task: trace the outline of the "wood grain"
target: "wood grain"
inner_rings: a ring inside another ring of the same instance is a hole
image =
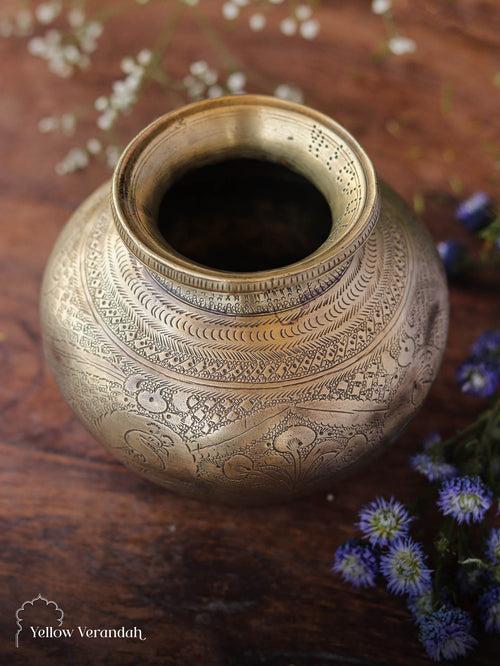
[[[42,270],[57,235],[71,212],[109,173],[99,164],[81,174],[56,178],[53,167],[70,145],[78,145],[93,131],[90,115],[72,139],[42,136],[36,128],[39,117],[90,104],[118,75],[120,58],[153,41],[164,10],[159,4],[144,13],[116,17],[90,72],[64,83],[54,78],[43,63],[30,57],[22,40],[0,40],[1,255],[0,260],[0,457],[1,582],[0,651],[9,661],[42,664],[178,664],[291,666],[428,664],[404,605],[383,590],[354,592],[328,571],[334,548],[353,534],[358,507],[378,494],[394,495],[409,503],[419,496],[432,501],[426,483],[408,469],[408,456],[431,428],[447,434],[468,422],[483,406],[480,401],[460,395],[453,373],[476,335],[498,323],[497,275],[479,274],[451,288],[451,332],[442,371],[423,410],[392,449],[363,472],[335,487],[333,503],[321,495],[283,506],[245,511],[180,499],[137,478],[109,456],[78,424],[46,371],[41,354],[37,304]],[[383,38],[382,24],[364,0],[330,1],[318,11],[323,28],[316,42],[285,38],[276,31],[253,33],[242,23],[224,35],[228,44],[251,69],[277,81],[293,80],[305,89],[307,101],[336,118],[356,135],[373,159],[380,175],[408,199],[422,193],[426,202],[425,219],[437,241],[451,235],[471,240],[454,223],[450,180],[463,182],[466,193],[482,187],[499,197],[500,117],[498,113],[500,90],[492,82],[499,65],[500,9],[495,0],[397,2],[400,30],[418,42],[415,55],[378,60],[371,56]],[[118,640],[28,642],[17,651],[14,646],[16,608],[40,592],[59,603],[69,626],[109,627],[138,625],[148,637],[146,642]],[[193,23],[183,20],[172,44],[171,71],[180,77],[196,57],[215,57]],[[123,138],[129,137],[170,105],[159,92],[147,98],[123,124]],[[494,638],[484,638],[469,664],[492,664],[500,646]],[[202,0],[206,11],[219,23],[220,1]],[[270,92],[254,74],[248,90]]]

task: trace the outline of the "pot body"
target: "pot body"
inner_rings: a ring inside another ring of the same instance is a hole
[[[432,240],[401,199],[384,184],[380,189],[380,216],[362,245],[352,255],[314,283],[285,282],[252,295],[252,308],[244,308],[248,294],[211,292],[194,284],[190,287],[152,271],[130,251],[117,230],[110,206],[110,184],[105,184],[78,209],[58,239],[44,276],[41,306],[45,354],[65,398],[88,430],[124,463],[147,478],[177,493],[235,503],[259,503],[284,499],[331,487],[334,481],[358,467],[395,438],[422,403],[436,375],[446,340],[448,313],[446,282]]]

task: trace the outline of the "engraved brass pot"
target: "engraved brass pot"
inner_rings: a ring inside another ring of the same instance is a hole
[[[337,122],[309,108],[267,97],[239,96],[195,103],[160,118],[138,135],[125,150],[110,184],[102,186],[76,211],[58,240],[45,273],[41,305],[46,356],[64,396],[88,430],[125,464],[158,484],[182,494],[234,503],[264,503],[333,487],[332,483],[393,441],[421,405],[437,373],[447,334],[448,304],[445,278],[431,238],[397,194],[377,180],[372,164],[358,143]],[[310,180],[329,203],[333,221],[328,238],[316,251],[293,264],[259,272],[231,273],[199,265],[176,252],[160,235],[156,219],[161,195],[178,176],[193,167],[237,157],[256,158],[280,163]]]

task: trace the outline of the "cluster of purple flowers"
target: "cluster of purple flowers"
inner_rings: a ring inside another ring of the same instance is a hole
[[[410,525],[414,519],[405,506],[394,498],[377,498],[361,509],[357,525],[361,532],[360,538],[349,540],[337,549],[331,569],[357,588],[375,586],[379,580],[384,580],[387,590],[396,595],[406,595],[408,607],[418,628],[419,638],[429,657],[435,661],[452,660],[468,655],[477,643],[471,614],[456,605],[458,593],[475,602],[478,615],[485,630],[491,633],[500,633],[500,528],[491,528],[480,558],[461,555],[469,537],[460,531],[484,522],[499,489],[494,443],[498,441],[499,403],[479,417],[470,427],[445,442],[437,432],[430,433],[422,442],[422,449],[411,457],[411,467],[437,486],[437,508],[447,519],[447,527],[435,542],[438,556],[436,569],[441,572],[444,562],[449,563],[450,555],[459,559],[453,561],[453,573],[456,577],[456,591],[450,587],[451,576],[444,586],[439,574],[434,577],[421,544],[414,541],[410,534]],[[469,359],[459,368],[458,377],[464,392],[487,397],[494,393],[500,382],[500,331],[488,331],[479,337],[471,347]]]
[[[475,233],[483,231],[487,227],[495,220],[496,215],[492,201],[488,194],[484,192],[476,192],[467,199],[460,203],[455,212],[455,216],[458,222],[468,230]],[[452,278],[461,274],[468,261],[467,251],[463,243],[457,240],[450,239],[438,243],[437,248],[443,263],[447,275]],[[496,248],[499,249],[497,238]]]
[[[484,333],[475,341],[471,348],[469,357],[458,367],[457,378],[463,392],[480,397],[492,397],[500,385],[500,330],[492,330]]]

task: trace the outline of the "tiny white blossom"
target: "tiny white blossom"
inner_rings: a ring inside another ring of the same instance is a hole
[[[42,24],[48,24],[54,21],[60,13],[62,8],[62,2],[55,0],[51,2],[44,2],[38,5],[35,10],[35,15],[38,21]]]
[[[59,126],[59,120],[55,117],[45,117],[41,118],[38,124],[38,128],[41,133],[47,133],[52,132],[57,130]]]
[[[151,62],[153,54],[152,54],[151,50],[147,49],[142,49],[139,53],[137,57],[137,61],[140,65],[145,66],[149,65]]]
[[[274,92],[275,96],[281,99],[298,103],[303,103],[303,93],[298,87],[287,84],[281,84],[277,86]]]
[[[391,52],[395,55],[402,55],[415,52],[416,46],[415,42],[411,39],[403,36],[395,36],[390,39],[388,43],[388,47]]]
[[[297,23],[294,18],[288,17],[281,21],[280,25],[280,29],[283,34],[287,36],[291,36],[295,34],[297,30]]]
[[[210,98],[214,98],[222,96],[224,92],[223,88],[219,85],[213,85],[208,88],[207,95]]]
[[[246,76],[241,72],[232,72],[227,79],[226,84],[229,91],[233,93],[239,93],[243,91],[246,81]]]
[[[69,11],[67,15],[67,19],[69,24],[72,28],[79,28],[84,24],[85,20],[85,13],[79,8],[74,8]]]
[[[98,138],[92,138],[87,141],[86,147],[88,151],[91,155],[96,155],[100,153],[102,149],[102,145]]]
[[[208,67],[207,63],[204,61],[196,61],[191,64],[190,69],[191,74],[195,76],[201,76],[207,71]]]
[[[259,31],[265,28],[266,23],[266,19],[264,15],[259,13],[257,13],[250,16],[249,23],[250,28],[254,31]]]
[[[108,107],[109,103],[107,98],[103,96],[99,96],[96,100],[95,99],[94,106],[97,111],[103,111]]]
[[[301,4],[296,7],[295,11],[295,15],[299,21],[305,21],[309,19],[312,15],[312,10],[310,6],[305,4]]]
[[[379,15],[388,12],[391,8],[392,4],[391,0],[372,0],[372,12]]]
[[[233,20],[237,18],[239,14],[239,7],[231,2],[227,2],[223,4],[222,10],[223,16],[228,20]]]
[[[42,56],[46,51],[46,44],[44,40],[40,37],[34,37],[29,40],[28,45],[28,50],[32,55],[37,56]]]
[[[33,16],[32,12],[28,9],[23,9],[17,12],[15,19],[16,23],[16,34],[20,36],[25,36],[29,34],[33,31]]]
[[[116,146],[111,145],[107,146],[105,151],[106,153],[106,162],[110,168],[114,168],[118,162],[120,155],[120,149]]]
[[[300,25],[300,33],[303,38],[311,40],[315,38],[319,32],[320,27],[318,20],[311,19],[306,21]]]
[[[68,136],[72,135],[74,133],[76,125],[76,118],[74,114],[70,113],[66,113],[62,115],[60,120],[61,124],[61,129],[64,134]]]

